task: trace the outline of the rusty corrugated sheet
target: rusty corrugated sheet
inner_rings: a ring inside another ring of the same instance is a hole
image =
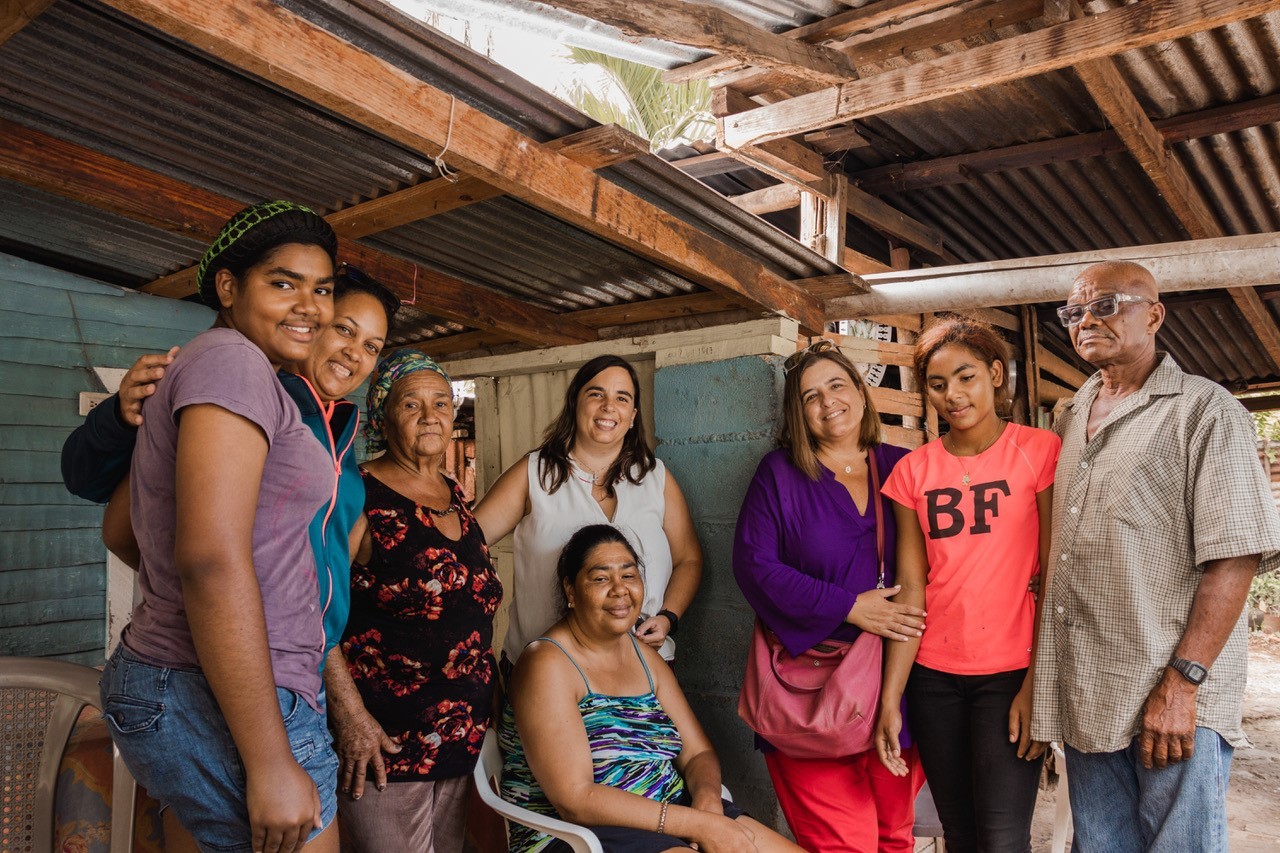
[[[245,76],[92,0],[61,0],[0,48],[0,116],[149,170],[243,202],[270,197],[292,198],[324,211],[337,210],[411,186],[435,176],[429,160],[258,80]],[[369,238],[366,242],[502,294],[525,299],[553,311],[622,303],[701,290],[687,279],[513,199],[498,199]],[[286,0],[281,4],[529,135],[543,141],[594,126],[595,122],[464,46],[429,29],[377,0]],[[193,263],[202,247],[143,228],[88,214],[72,203],[47,197],[38,204],[41,228],[23,227],[17,214],[0,219],[0,239],[8,249],[34,257],[59,257],[83,245],[91,267],[117,283],[138,284]],[[727,242],[788,279],[830,274],[838,268],[655,157],[647,156],[600,172],[697,228]],[[463,327],[423,312],[410,312],[397,340],[417,340],[455,333]],[[14,186],[15,203],[20,209],[28,191]]]

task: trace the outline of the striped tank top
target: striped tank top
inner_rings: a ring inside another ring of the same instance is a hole
[[[638,696],[609,696],[593,692],[585,675],[565,649],[552,639],[541,637],[561,650],[576,668],[586,684],[587,693],[578,704],[591,750],[594,782],[662,802],[672,802],[683,794],[686,787],[673,762],[682,750],[681,737],[673,722],[663,709],[655,692],[653,679],[634,638],[630,638],[648,677],[649,692]],[[540,814],[553,817],[559,816],[532,774],[516,729],[512,707],[508,701],[504,706],[499,732],[499,742],[504,755],[504,766],[500,794],[506,800]],[[550,836],[513,822],[510,826],[510,850],[534,853],[547,847],[553,840]]]

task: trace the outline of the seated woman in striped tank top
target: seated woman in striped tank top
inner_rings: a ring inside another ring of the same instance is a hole
[[[588,826],[599,838],[606,853],[652,853],[689,848],[695,842],[703,851],[758,851],[799,853],[800,849],[721,799],[720,762],[670,670],[656,651],[635,639],[631,632],[645,595],[638,558],[625,535],[610,525],[592,525],[575,532],[559,557],[557,569],[566,615],[526,649],[514,671],[499,733],[505,757],[502,797],[537,812]],[[564,853],[570,846],[529,828],[512,825],[511,850]]]

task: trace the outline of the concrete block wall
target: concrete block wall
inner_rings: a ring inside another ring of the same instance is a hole
[[[705,559],[702,586],[689,613],[683,617],[679,632],[676,669],[680,682],[721,757],[724,779],[738,803],[766,825],[784,825],[762,757],[754,748],[752,734],[737,716],[736,706],[755,614],[741,595],[732,574],[733,536],[740,504],[761,457],[776,446],[775,437],[781,415],[782,357],[772,355],[738,357],[720,361],[662,366],[660,361],[654,379],[654,404],[657,453],[677,479],[687,498]]]

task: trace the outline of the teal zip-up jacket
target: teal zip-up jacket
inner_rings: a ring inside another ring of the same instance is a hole
[[[325,641],[321,670],[330,650],[340,642],[350,610],[350,569],[349,532],[363,511],[365,491],[355,455],[354,444],[359,424],[359,408],[345,399],[325,405],[304,378],[281,371],[276,376],[298,407],[303,421],[329,453],[336,473],[334,492],[314,517],[308,532],[316,562]],[[115,394],[90,411],[84,424],[74,430],[65,442],[62,453],[62,472],[65,485],[73,495],[99,503],[107,502],[120,480],[127,476],[138,430],[120,420]]]

